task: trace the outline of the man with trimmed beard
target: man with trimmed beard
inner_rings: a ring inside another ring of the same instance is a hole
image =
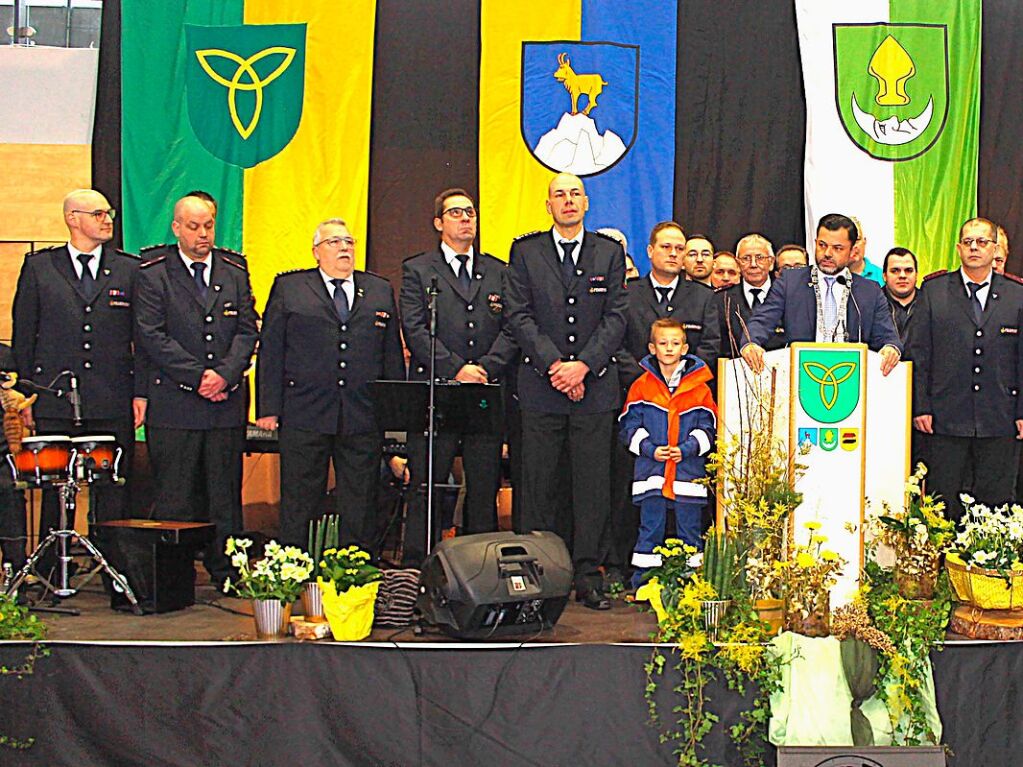
[[[891,308],[894,324],[904,344],[908,337],[910,321],[912,318],[917,296],[917,258],[909,249],[894,246],[886,255],[883,268],[885,286],[883,290]]]
[[[895,329],[887,302],[878,284],[849,272],[855,244],[860,238],[852,219],[840,214],[827,214],[819,220],[815,245],[816,266],[786,270],[773,284],[764,303],[755,310],[739,352],[755,374],[761,372],[764,366],[764,347],[776,334],[776,329],[782,326],[785,345],[798,341],[835,342],[862,342],[881,355],[883,375],[890,373],[901,357],[902,344]]]
[[[690,236],[685,245],[684,267],[688,280],[700,283],[710,287],[712,282],[710,278],[713,265],[714,248],[712,243],[705,235],[695,234]]]

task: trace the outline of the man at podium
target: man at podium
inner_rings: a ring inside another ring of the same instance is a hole
[[[878,351],[882,359],[882,371],[886,376],[901,358],[902,345],[885,298],[878,284],[849,271],[853,248],[859,237],[855,222],[842,214],[827,214],[819,220],[815,245],[816,265],[786,270],[773,283],[764,302],[757,308],[748,324],[748,332],[740,353],[752,370],[758,373],[764,368],[764,346],[773,335],[776,327],[783,326],[786,345],[796,342],[842,342],[865,343],[871,350]]]

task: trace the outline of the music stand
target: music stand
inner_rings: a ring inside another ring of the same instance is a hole
[[[379,380],[369,384],[378,426],[383,431],[404,431],[409,434],[422,433],[427,437],[427,476],[425,484],[427,494],[426,555],[431,554],[433,543],[432,522],[434,489],[448,485],[437,485],[433,480],[433,452],[435,434],[450,431],[462,434],[483,434],[500,435],[503,430],[503,410],[500,385],[437,381],[432,385],[427,381],[407,381]],[[431,393],[433,398],[431,413]]]

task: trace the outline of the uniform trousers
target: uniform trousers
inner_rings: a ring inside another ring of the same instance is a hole
[[[383,441],[380,433],[344,434],[326,434],[282,425],[279,430],[281,485],[280,526],[282,542],[306,548],[309,522],[323,515],[326,496],[330,463],[333,462],[336,480],[335,507],[340,519],[339,539],[342,546],[356,545],[376,556],[376,515],[379,477]]]
[[[696,503],[681,499],[672,500],[662,496],[655,496],[644,499],[640,505],[640,522],[639,531],[631,563],[637,568],[632,580],[633,587],[638,587],[644,580],[645,571],[659,564],[660,556],[653,553],[655,547],[663,545],[665,538],[666,517],[670,510],[674,512],[677,535],[683,542],[698,549],[703,549],[702,530],[702,514],[705,503]]]
[[[25,495],[23,491],[15,490],[11,473],[7,470],[6,447],[0,453],[0,550],[4,563],[9,563],[16,574],[26,562],[26,510]]]
[[[979,502],[992,507],[1014,500],[1017,471],[1019,466],[1019,442],[1013,437],[975,438],[933,434],[928,436],[926,448],[930,461],[926,480],[928,493],[941,495],[946,504],[946,516],[957,521],[964,515],[964,509],[959,498],[960,493],[967,492]]]
[[[599,570],[601,537],[607,521],[611,499],[611,448],[616,413],[612,411],[589,414],[552,414],[524,410],[522,414],[523,492],[522,514],[525,529],[555,531],[567,526],[567,520],[559,519],[560,497],[570,491],[572,499],[571,506],[572,552],[576,588],[585,591],[602,587]],[[564,450],[568,454],[569,477],[559,471],[559,460]]]
[[[501,439],[499,435],[481,434],[436,434],[434,446],[434,484],[445,484],[453,462],[460,449],[466,486],[466,496],[463,508],[463,533],[470,534],[497,531],[496,497],[500,482]],[[418,566],[425,554],[426,520],[427,439],[422,433],[408,436],[408,448],[411,494],[408,506],[404,542],[405,562],[411,566]],[[435,491],[431,549],[440,538],[440,493]]]
[[[226,538],[243,530],[239,465],[242,461],[245,433],[244,426],[197,430],[147,426],[147,441],[156,490],[154,516],[160,520],[205,521],[215,524],[215,537],[204,553],[204,565],[214,581],[221,581],[232,574],[229,558],[224,554]]]
[[[614,439],[612,447],[612,496],[610,513],[602,544],[603,564],[608,568],[624,570],[630,565],[630,554],[634,549],[637,538],[640,510],[632,501],[632,485],[635,457],[618,439]]]
[[[123,486],[96,484],[88,488],[90,520],[95,523],[127,518],[130,514],[131,471],[134,454],[135,436],[132,415],[119,419],[84,419],[80,426],[76,426],[72,420],[42,417],[36,419],[36,431],[38,435],[66,435],[70,437],[112,435],[123,452],[119,467],[119,474],[127,480]],[[59,490],[43,490],[39,530],[40,541],[44,538],[51,529],[58,529],[60,514]],[[44,574],[56,563],[55,547],[51,547],[39,561],[37,569]],[[68,519],[68,526],[73,528],[74,520]]]

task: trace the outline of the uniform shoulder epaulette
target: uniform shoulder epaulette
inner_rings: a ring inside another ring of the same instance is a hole
[[[621,245],[620,241],[610,235],[600,231],[592,231],[594,232],[587,231],[587,233],[591,233],[616,244]]]
[[[516,236],[513,241],[517,241],[532,237],[544,233],[543,230],[535,230],[533,231]]]
[[[425,256],[433,251],[422,251],[409,256],[403,259],[401,263],[406,263],[422,256]]]
[[[141,256],[126,251],[122,249],[114,248],[115,252],[120,255],[134,260],[141,260]]]
[[[721,293],[725,292],[730,289],[734,285],[724,285],[716,288],[712,288],[715,293]]]
[[[276,276],[279,277],[294,274],[303,273],[309,270],[305,268],[295,268],[278,272]]]
[[[157,256],[151,259],[146,260],[142,263],[140,268],[144,269],[163,262],[166,258],[166,254],[162,254],[164,255]]]
[[[638,275],[640,276],[627,277],[625,282],[627,286],[633,283],[639,282],[643,279],[642,275]]]
[[[214,250],[222,254],[230,256],[234,256],[242,259],[246,259],[245,254],[235,250],[220,246],[214,246]]]
[[[381,280],[385,282],[389,282],[386,277],[382,275],[372,271],[368,270],[362,270],[364,274],[374,277]]]
[[[169,248],[173,246],[168,243],[160,243],[142,247],[139,251],[141,256],[143,255],[159,249]]]
[[[929,275],[924,276],[922,282],[925,282],[931,279],[948,273],[948,269],[941,269],[928,274]]]
[[[51,252],[63,246],[64,245],[53,245],[33,250],[25,253],[25,258],[29,257],[34,256],[39,254]]]
[[[713,291],[715,289],[711,285],[706,283],[694,280],[689,280],[691,284],[700,286],[705,289]]]
[[[222,260],[226,263],[238,269],[243,271],[247,271],[246,266],[233,259],[226,256],[222,256]]]
[[[1007,272],[1003,272],[1002,276],[1018,284],[1023,284],[1023,277],[1013,274]]]

